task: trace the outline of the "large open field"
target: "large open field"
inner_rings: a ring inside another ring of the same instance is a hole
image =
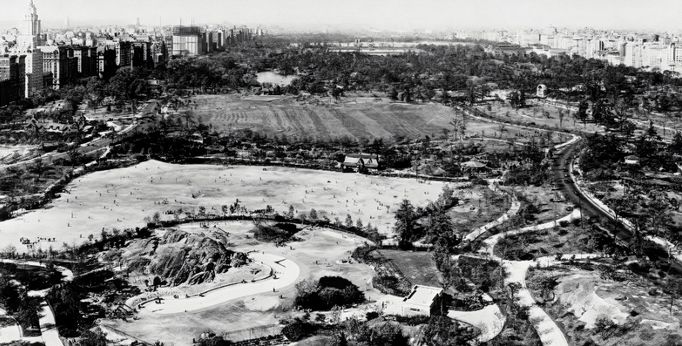
[[[451,135],[454,129],[450,122],[456,119],[461,119],[462,115],[451,108],[438,104],[411,104],[391,102],[385,99],[347,97],[334,104],[326,104],[321,100],[317,102],[301,102],[291,97],[275,96],[257,96],[243,97],[235,95],[202,95],[192,98],[197,103],[193,111],[197,120],[205,124],[210,124],[216,131],[227,132],[244,129],[259,131],[270,136],[305,137],[324,140],[342,137],[357,138],[382,138],[389,140],[401,137],[413,139],[429,136],[433,138],[442,138],[446,131]],[[466,137],[479,142],[481,137],[489,139],[484,144],[511,150],[512,143],[529,143],[532,137],[547,137],[545,131],[519,128],[469,118],[466,122]],[[553,144],[562,143],[570,138],[555,134],[550,137]]]
[[[456,115],[449,107],[433,104],[415,105],[382,101],[357,102],[353,101],[332,105],[303,104],[290,97],[280,97],[272,96],[244,98],[232,95],[203,95],[194,97],[197,104],[194,114],[204,123],[211,123],[215,129],[225,131],[247,128],[260,131],[269,135],[283,135],[297,137],[304,136],[321,139],[327,139],[347,136],[351,138],[392,138],[399,136],[414,138],[441,135],[444,128],[451,129],[449,123]]]
[[[291,204],[300,213],[307,213],[314,207],[320,216],[343,221],[350,214],[354,222],[359,219],[365,224],[370,223],[386,234],[392,233],[395,208],[405,197],[418,207],[436,199],[445,183],[437,182],[421,182],[411,179],[376,177],[323,171],[268,167],[197,165],[177,165],[154,161],[148,161],[131,167],[93,173],[79,178],[67,186],[68,193],[64,193],[47,207],[0,223],[0,242],[1,246],[13,245],[22,252],[28,249],[19,243],[21,236],[35,241],[38,237],[57,238],[54,242],[41,242],[36,246],[45,249],[49,247],[60,248],[64,241],[68,244],[84,242],[90,234],[98,237],[102,230],[122,229],[143,226],[145,217],[150,217],[156,212],[179,209],[190,210],[203,206],[209,211],[219,212],[223,205],[230,205],[237,199],[249,209],[261,209],[270,204],[277,211],[286,212]]]

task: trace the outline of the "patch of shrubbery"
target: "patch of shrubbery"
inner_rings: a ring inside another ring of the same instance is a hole
[[[331,310],[334,306],[345,307],[364,302],[365,297],[358,287],[348,280],[340,277],[325,277],[319,279],[317,283],[309,280],[303,281],[296,285],[298,293],[294,304],[300,308],[318,311]]]
[[[290,323],[285,326],[282,330],[282,334],[290,341],[299,341],[303,339],[313,335],[318,329],[316,325],[310,322],[299,319],[295,319]]]
[[[388,294],[399,296],[405,296],[411,292],[412,286],[407,280],[398,278],[394,276],[374,276],[372,280],[373,286],[383,293]]]
[[[261,241],[268,242],[273,242],[277,243],[289,241],[294,234],[300,230],[295,224],[287,223],[277,223],[273,225],[263,224],[257,224],[255,228],[251,231],[256,239]]]
[[[48,264],[47,268],[24,267],[20,267],[12,263],[0,263],[0,276],[10,277],[20,282],[29,290],[43,290],[61,282],[62,274],[54,268],[53,264]]]

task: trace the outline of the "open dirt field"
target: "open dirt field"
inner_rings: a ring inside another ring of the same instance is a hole
[[[131,167],[93,173],[79,178],[67,186],[68,193],[64,193],[47,207],[0,223],[0,242],[3,246],[14,245],[20,251],[27,251],[26,246],[19,244],[21,236],[35,241],[37,237],[56,238],[54,242],[41,241],[35,247],[60,248],[63,243],[72,244],[85,242],[90,233],[97,237],[103,229],[110,231],[114,228],[122,229],[143,226],[145,217],[150,217],[155,213],[182,208],[188,210],[204,206],[209,212],[220,213],[221,206],[232,204],[238,198],[248,209],[261,209],[270,204],[277,211],[286,212],[291,204],[300,213],[307,213],[314,207],[320,216],[343,221],[350,214],[354,222],[359,219],[366,225],[370,223],[378,228],[381,233],[391,234],[394,221],[394,213],[401,200],[407,197],[415,206],[422,206],[437,198],[445,183],[437,182],[420,182],[411,179],[372,177],[362,175],[288,168],[200,165],[173,165],[152,160]],[[162,216],[171,219],[172,214]]]
[[[200,310],[170,314],[160,314],[153,311],[154,304],[140,313],[138,320],[126,322],[120,320],[104,322],[126,333],[150,342],[161,340],[167,345],[190,345],[193,337],[208,330],[218,333],[277,324],[280,319],[297,312],[290,311],[295,295],[294,283],[281,287],[277,287],[275,292],[269,291],[254,295],[235,295],[233,300],[228,296],[222,296],[214,306],[203,306]],[[370,301],[382,295],[371,287],[371,279],[374,272],[369,266],[349,261],[352,250],[368,241],[363,238],[326,229],[315,228],[301,231],[296,235],[302,240],[290,243],[282,247],[248,238],[249,230],[253,229],[253,224],[248,222],[237,222],[229,224],[217,223],[218,227],[230,233],[229,238],[235,245],[234,250],[246,252],[251,251],[262,252],[285,258],[287,262],[295,263],[299,270],[296,282],[306,279],[317,279],[322,276],[341,276],[348,279],[365,292]]]

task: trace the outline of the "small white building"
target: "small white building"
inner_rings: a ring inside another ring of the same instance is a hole
[[[630,155],[624,158],[624,162],[626,165],[635,166],[640,164],[640,158],[634,155]]]
[[[430,315],[431,306],[436,297],[442,294],[443,289],[441,288],[419,285],[415,285],[412,290],[412,291],[407,297],[403,298],[402,305],[402,315],[406,316],[423,315]]]
[[[544,84],[539,84],[537,87],[536,96],[539,98],[546,98],[547,96],[547,92],[548,90],[546,85]]]

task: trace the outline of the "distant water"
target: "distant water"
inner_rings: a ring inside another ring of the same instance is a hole
[[[257,74],[257,81],[262,84],[269,83],[273,85],[288,86],[297,76],[287,76],[277,73],[270,71],[265,72],[261,72]]]

